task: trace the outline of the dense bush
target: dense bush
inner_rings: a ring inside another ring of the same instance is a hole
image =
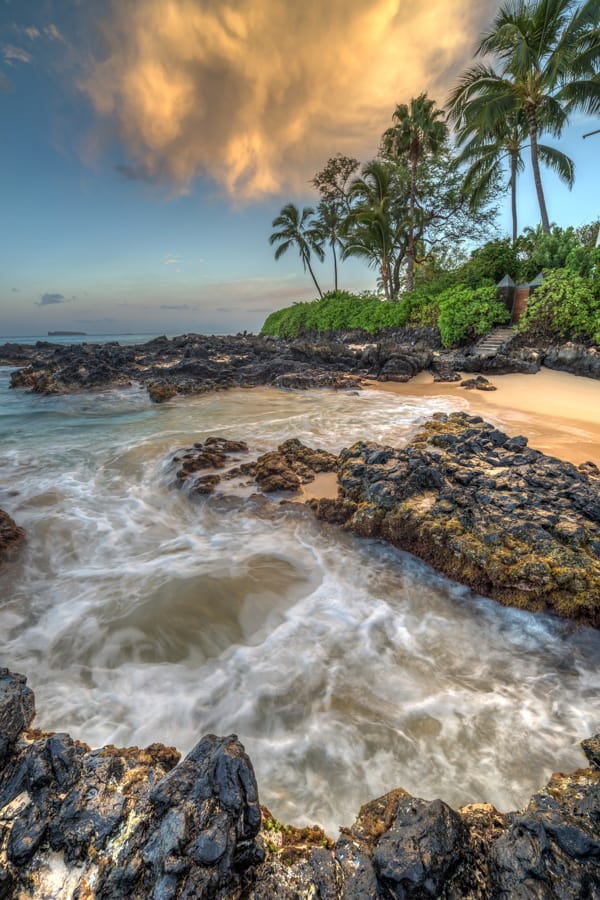
[[[439,310],[438,325],[443,345],[447,347],[453,346],[467,340],[472,340],[488,332],[497,325],[506,323],[511,318],[505,305],[497,300],[495,286],[481,287],[474,290],[465,285],[458,285],[447,290],[438,297]]]
[[[390,326],[403,327],[407,322],[407,309],[401,304],[385,302],[373,295],[359,295],[338,291],[327,294],[320,300],[298,303],[273,313],[267,318],[261,330],[262,334],[292,338],[306,332],[329,332],[337,330],[360,329],[372,333]]]
[[[516,280],[519,274],[520,263],[517,249],[509,238],[500,240],[490,241],[473,251],[469,259],[456,270],[456,282],[475,288],[482,286],[497,285],[500,280],[508,273]]]
[[[337,330],[361,329],[372,334],[389,327],[438,325],[444,346],[450,346],[486,333],[497,324],[507,321],[508,315],[505,306],[497,301],[494,287],[471,288],[466,285],[456,285],[437,293],[431,288],[422,287],[402,297],[399,303],[391,303],[372,296],[359,296],[343,292],[334,292],[312,302],[297,303],[290,307],[271,313],[262,327],[262,334],[292,338],[308,332],[329,332]]]
[[[538,287],[529,299],[526,311],[519,322],[519,332],[531,336],[541,337],[578,338],[593,338],[596,343],[600,342],[600,276],[597,269],[591,278],[585,278],[567,268],[545,271],[542,285]]]

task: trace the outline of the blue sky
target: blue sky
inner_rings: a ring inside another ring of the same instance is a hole
[[[337,151],[366,160],[372,155],[396,105],[425,89],[441,103],[455,73],[469,63],[476,38],[497,7],[466,0],[434,0],[424,11],[402,0],[332,0],[326,17],[318,0],[298,6],[278,0],[238,0],[228,6],[214,0],[138,0],[133,4],[88,0],[0,0],[0,103],[3,125],[0,141],[3,204],[0,267],[0,335],[44,334],[49,330],[164,333],[257,331],[269,311],[296,300],[312,298],[314,290],[297,257],[289,254],[276,263],[268,239],[272,220],[286,200],[310,204],[309,178]],[[581,140],[600,121],[576,117],[559,145],[576,163],[576,184],[571,193],[547,172],[544,176],[550,219],[566,225],[588,222],[600,215],[600,135]],[[522,176],[519,203],[520,226],[535,225],[540,218],[528,171]],[[374,287],[375,274],[356,261],[341,266],[341,286],[359,290]],[[501,198],[500,232],[510,229],[508,198]],[[331,265],[316,268],[325,288],[332,285]]]

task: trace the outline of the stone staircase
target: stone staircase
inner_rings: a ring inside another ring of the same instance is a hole
[[[510,326],[500,326],[495,328],[481,339],[472,349],[472,354],[477,356],[492,357],[496,355],[502,346],[510,341],[515,335],[514,329]]]

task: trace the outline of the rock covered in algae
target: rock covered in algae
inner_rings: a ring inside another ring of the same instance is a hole
[[[454,413],[434,415],[406,447],[396,448],[362,441],[341,452],[338,473],[340,489],[340,519],[345,519],[345,527],[360,535],[382,538],[430,562],[437,570],[507,605],[538,611],[549,611],[600,628],[600,472],[591,462],[577,467],[529,448],[526,437],[509,437],[480,417]],[[334,521],[331,503],[324,505],[312,503],[317,514]]]

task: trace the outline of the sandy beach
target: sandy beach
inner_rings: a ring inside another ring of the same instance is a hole
[[[497,387],[496,391],[467,390],[456,383],[434,383],[430,374],[423,372],[407,383],[387,382],[369,382],[370,387],[394,393],[399,396],[459,397],[468,403],[469,412],[480,415],[499,426],[511,436],[522,434],[528,438],[530,446],[547,454],[578,464],[589,460],[600,466],[600,381],[543,368],[534,375],[514,374],[488,377],[489,381]]]

